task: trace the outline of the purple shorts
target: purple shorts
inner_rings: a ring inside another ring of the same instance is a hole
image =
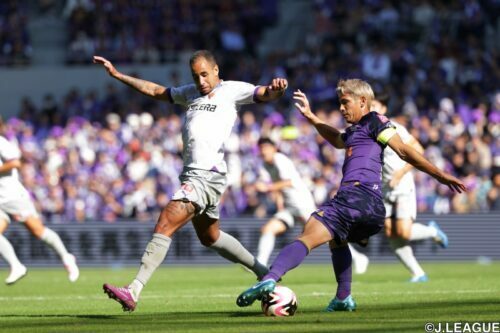
[[[360,242],[379,232],[383,228],[385,219],[385,210],[380,185],[374,184],[365,184],[357,182],[349,185],[342,185],[335,196],[317,209],[312,215],[318,220],[323,223],[330,232],[334,240],[337,244],[341,244],[346,241],[351,242]]]

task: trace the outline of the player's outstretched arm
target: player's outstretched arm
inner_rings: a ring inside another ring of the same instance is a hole
[[[150,97],[160,100],[170,101],[170,99],[167,92],[167,88],[152,82],[136,78],[123,74],[117,70],[110,61],[102,57],[98,56],[94,56],[93,61],[94,63],[103,65],[107,71],[109,75],[124,83],[142,93]]]
[[[442,171],[431,163],[411,146],[404,143],[403,142],[398,134],[395,134],[389,139],[388,144],[398,155],[402,159],[408,163],[412,164],[416,168],[432,176],[441,183],[446,185],[453,191],[461,193],[466,191],[466,187],[460,180],[453,176]]]
[[[275,100],[283,96],[288,86],[287,80],[283,78],[274,78],[269,86],[262,86],[258,88],[256,92],[256,96],[257,100],[263,102],[267,102]]]
[[[0,174],[2,173],[6,173],[12,170],[13,169],[17,169],[21,167],[21,161],[18,159],[11,159],[13,160],[6,161],[1,165],[0,166]]]
[[[345,145],[341,137],[341,132],[327,124],[314,114],[311,110],[309,102],[305,94],[299,90],[294,92],[295,106],[299,111],[317,130],[320,135],[331,144],[335,147],[339,149],[345,148]]]

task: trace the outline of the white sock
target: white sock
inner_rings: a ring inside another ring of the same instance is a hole
[[[139,298],[140,293],[141,293],[144,286],[139,280],[135,279],[134,279],[132,283],[128,286],[128,288],[131,292],[133,299],[137,302]]]
[[[410,240],[412,241],[430,239],[437,237],[437,231],[436,229],[420,223],[413,223],[412,226]]]
[[[275,235],[271,233],[267,233],[261,235],[258,246],[258,251],[257,260],[262,264],[266,266],[267,266],[270,256],[271,255],[275,245]]]
[[[1,233],[0,236],[0,254],[12,268],[13,268],[17,266],[22,266],[21,262],[19,260],[16,255],[13,247],[6,237],[5,238]]]
[[[425,274],[425,273],[415,257],[412,249],[408,244],[408,242],[400,239],[389,239],[389,242],[396,255],[413,276],[421,276]]]
[[[349,243],[348,244],[351,254],[353,264],[357,259],[358,261],[361,256],[365,256],[366,255],[362,254],[358,251]]]
[[[135,300],[137,301],[142,290],[143,286],[145,286],[154,272],[161,264],[164,260],[169,249],[172,239],[169,237],[155,232],[152,239],[147,246],[142,257],[140,268],[135,278],[129,287]]]
[[[66,256],[70,254],[69,253],[66,248],[59,236],[56,232],[47,227],[45,227],[44,231],[40,239],[56,251],[56,252],[60,257],[64,263]]]
[[[241,264],[253,271],[259,279],[263,276],[268,273],[268,268],[260,263],[239,241],[230,235],[220,230],[220,235],[218,240],[209,247],[214,250],[219,253],[218,254],[227,259],[233,262]]]

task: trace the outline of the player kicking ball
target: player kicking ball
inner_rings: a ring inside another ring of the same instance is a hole
[[[297,239],[282,250],[274,261],[269,272],[256,284],[239,295],[236,302],[239,307],[248,306],[267,295],[274,290],[277,281],[290,270],[298,266],[313,249],[327,242],[331,243],[334,271],[338,285],[336,295],[327,306],[326,311],[352,311],[356,309],[356,304],[351,294],[352,271],[351,267],[352,259],[347,243],[351,242],[366,243],[369,237],[379,232],[384,225],[385,213],[381,184],[382,157],[384,148],[388,145],[404,160],[418,169],[431,175],[441,183],[449,186],[452,191],[462,192],[467,190],[461,181],[437,168],[411,147],[403,143],[394,126],[386,117],[370,111],[370,105],[374,97],[373,90],[367,82],[358,79],[340,80],[336,89],[340,104],[340,111],[347,123],[352,124],[343,133],[325,123],[312,112],[306,95],[299,90],[294,93],[295,105],[302,114],[330,144],[339,149],[345,149],[345,158],[343,166],[343,176],[340,188],[336,195],[313,213],[306,224],[303,232]]]
[[[68,277],[71,282],[75,282],[79,276],[79,270],[74,256],[68,252],[58,234],[49,228],[44,226],[37,212],[28,192],[19,180],[18,169],[21,165],[21,154],[18,148],[4,137],[0,135],[0,255],[6,260],[10,267],[10,273],[4,282],[8,285],[12,285],[27,275],[27,268],[19,260],[10,242],[3,235],[11,220],[11,218],[23,223],[26,228],[36,237],[55,250],[61,259],[68,273]],[[0,119],[0,133],[2,130],[3,125]]]
[[[184,167],[180,176],[181,186],[161,213],[156,225],[152,239],[147,246],[142,258],[140,269],[133,281],[125,288],[104,284],[103,289],[108,296],[121,304],[124,311],[133,311],[136,307],[141,291],[164,259],[168,251],[174,234],[191,219],[200,242],[230,261],[241,264],[255,273],[259,279],[269,270],[257,260],[238,240],[219,229],[219,203],[227,183],[223,144],[229,137],[237,116],[237,111],[241,105],[275,100],[283,95],[287,87],[287,81],[282,78],[276,78],[267,86],[255,86],[248,83],[236,81],[224,81],[219,78],[219,69],[214,57],[209,51],[201,50],[194,53],[189,60],[194,83],[178,87],[169,88],[147,81],[121,74],[108,60],[95,55],[94,62],[103,65],[111,76],[144,94],[159,100],[182,105],[186,109],[185,119],[182,130]]]

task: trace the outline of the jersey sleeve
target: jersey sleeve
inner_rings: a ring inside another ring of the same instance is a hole
[[[186,105],[188,100],[188,94],[193,90],[194,86],[193,84],[189,84],[191,85],[187,85],[176,87],[169,87],[167,93],[170,99],[171,103],[175,104]]]
[[[13,144],[6,139],[2,137],[0,137],[0,156],[3,161],[7,161],[21,158],[21,153],[19,149]]]
[[[258,87],[252,84],[244,82],[238,81],[230,81],[230,91],[236,105],[250,104],[252,103],[259,102],[255,98],[255,92]]]
[[[408,143],[411,139],[412,137],[408,130],[403,126],[393,121],[391,121],[396,128],[398,134],[401,138],[404,144]]]
[[[381,115],[375,112],[371,112],[372,116],[370,117],[369,124],[369,135],[377,141],[385,146],[392,137],[394,135],[397,133],[395,125],[391,123],[389,119],[383,115]]]

